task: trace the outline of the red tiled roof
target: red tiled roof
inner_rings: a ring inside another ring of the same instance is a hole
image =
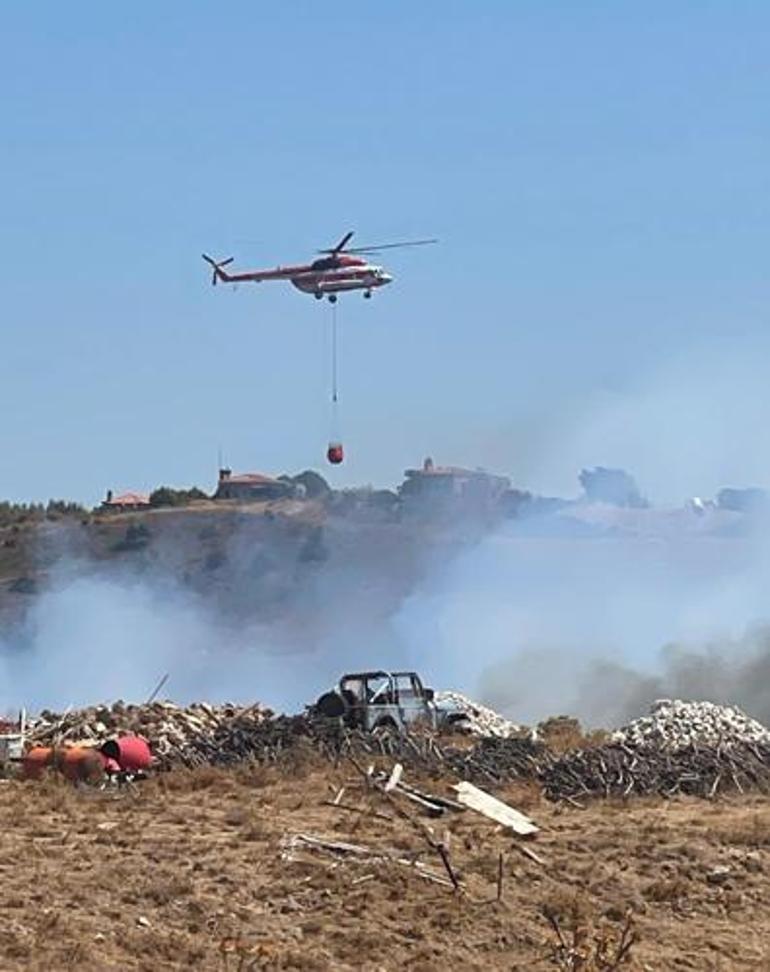
[[[149,505],[150,501],[148,496],[144,494],[128,492],[112,498],[106,501],[104,505],[111,506],[136,506]]]

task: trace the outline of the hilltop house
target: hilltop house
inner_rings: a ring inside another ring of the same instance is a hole
[[[105,498],[102,502],[101,507],[104,510],[116,512],[127,512],[148,509],[150,505],[149,495],[133,492],[128,492],[114,497],[112,490],[108,490]]]
[[[296,489],[293,483],[281,479],[277,479],[260,473],[251,473],[233,474],[230,469],[220,469],[217,489],[213,499],[220,500],[263,501],[287,498],[295,495]]]
[[[436,466],[431,458],[426,458],[421,469],[406,469],[405,479],[400,488],[401,497],[406,505],[447,507],[460,505],[482,509],[494,505],[510,488],[510,480],[506,477],[493,475],[479,469],[472,470],[451,466]]]

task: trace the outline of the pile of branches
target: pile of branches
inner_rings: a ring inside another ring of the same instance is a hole
[[[528,737],[514,738],[483,738],[471,747],[464,746],[457,737],[440,735],[427,731],[404,733],[393,730],[366,731],[345,727],[339,720],[307,715],[281,716],[256,722],[234,717],[188,741],[185,751],[177,762],[190,767],[201,765],[229,765],[246,760],[276,764],[302,747],[336,763],[348,757],[370,760],[382,757],[400,762],[409,770],[436,777],[448,774],[487,784],[499,784],[508,780],[537,778],[551,758],[546,747]]]
[[[344,727],[339,721],[303,715],[252,722],[236,717],[188,742],[183,759],[184,765],[227,765],[249,760],[274,764],[302,749],[336,763],[350,757],[368,762],[381,757],[402,763],[409,771],[435,777],[450,775],[493,788],[515,780],[534,780],[542,785],[547,799],[572,801],[592,797],[659,795],[670,797],[679,794],[709,798],[727,791],[757,791],[770,794],[770,744],[754,743],[711,745],[692,744],[674,751],[654,745],[635,747],[615,742],[556,755],[545,744],[528,736],[507,738],[482,738],[469,747],[456,738],[427,732],[365,731]]]
[[[659,795],[670,797],[681,794],[710,798],[720,793],[752,791],[770,794],[770,745],[766,743],[746,743],[707,745],[691,744],[673,751],[654,745],[631,747],[621,743],[611,743],[598,747],[572,751],[544,767],[540,775],[545,794],[550,800],[575,800],[584,797]]]
[[[175,762],[191,767],[201,765],[230,765],[247,760],[263,763],[277,763],[301,748],[336,762],[348,756],[386,757],[426,769],[442,765],[444,757],[433,734],[403,734],[393,731],[369,733],[356,729],[348,729],[335,719],[321,718],[306,714],[293,716],[281,716],[256,722],[235,717],[190,740],[183,757]]]
[[[243,715],[236,715],[217,726],[190,739],[184,753],[177,754],[177,758],[169,760],[167,765],[183,765],[191,768],[205,765],[226,766],[248,761],[264,763],[275,763],[300,744],[311,738],[309,720],[304,716],[282,716],[254,721]]]
[[[370,733],[354,730],[327,727],[322,735],[316,726],[314,732],[326,754],[338,758],[347,754],[352,755],[386,756],[398,760],[408,769],[434,776],[450,774],[472,781],[489,784],[500,784],[510,780],[537,778],[550,759],[547,747],[529,737],[483,737],[470,747],[456,736],[436,734],[428,731],[405,733],[391,731]]]
[[[470,749],[452,748],[446,751],[445,767],[462,778],[476,782],[497,785],[513,780],[538,780],[555,759],[546,744],[527,736],[503,738],[493,737],[482,738]]]

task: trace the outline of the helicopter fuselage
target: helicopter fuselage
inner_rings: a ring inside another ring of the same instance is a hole
[[[314,294],[327,294],[361,289],[367,292],[391,283],[394,278],[381,267],[365,264],[353,266],[342,266],[326,269],[310,269],[290,277],[291,283],[301,292]]]

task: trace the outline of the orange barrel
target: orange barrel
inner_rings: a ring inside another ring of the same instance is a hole
[[[52,765],[54,756],[54,749],[50,747],[35,746],[26,752],[22,759],[22,776],[27,779],[40,779],[46,768]]]
[[[342,443],[338,442],[331,442],[328,447],[327,452],[327,459],[330,464],[341,464],[344,459],[344,452]]]
[[[100,750],[103,756],[117,763],[121,771],[134,772],[147,769],[151,765],[152,757],[149,745],[145,739],[139,736],[122,736],[104,743]]]
[[[105,759],[99,751],[89,747],[73,746],[60,749],[56,752],[54,761],[56,766],[68,780],[84,782],[97,782],[104,774]]]

